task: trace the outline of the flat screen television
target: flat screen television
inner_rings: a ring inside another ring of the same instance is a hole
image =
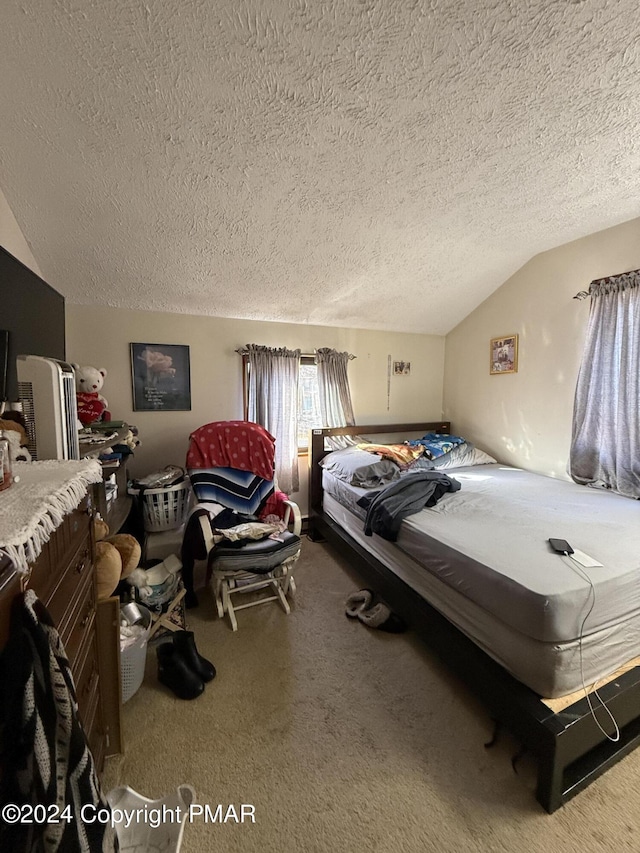
[[[43,356],[65,361],[65,298],[0,245],[0,401],[18,401],[16,358],[19,354]]]

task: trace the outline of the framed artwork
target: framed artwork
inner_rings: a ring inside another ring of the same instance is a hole
[[[130,343],[131,356],[134,411],[191,411],[190,367],[189,347],[184,345],[138,343]]]
[[[512,334],[491,339],[490,344],[490,374],[496,374],[515,373],[518,369],[518,334]]]
[[[404,361],[394,361],[394,375],[410,375],[411,367],[411,363]]]

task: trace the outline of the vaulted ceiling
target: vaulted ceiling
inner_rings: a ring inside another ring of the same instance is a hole
[[[0,185],[46,279],[72,302],[277,321],[442,334],[452,328],[534,254],[640,215],[640,3],[628,0],[167,0],[4,0],[0,28]]]

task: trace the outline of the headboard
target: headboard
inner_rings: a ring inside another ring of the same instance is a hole
[[[319,464],[321,460],[329,451],[325,449],[325,437],[376,434],[388,434],[399,433],[398,442],[403,441],[410,433],[420,433],[433,432],[446,435],[450,433],[450,422],[439,421],[431,422],[399,424],[358,425],[345,427],[315,429],[311,431],[311,439],[308,458],[309,462],[309,475],[308,479],[309,487],[309,517],[322,512],[322,470]]]

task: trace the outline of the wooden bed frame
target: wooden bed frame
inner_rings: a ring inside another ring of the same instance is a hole
[[[367,434],[388,435],[400,432],[404,437],[429,431],[448,433],[451,425],[445,421],[432,423],[363,426],[313,430],[309,458],[309,535],[314,542],[324,539],[336,548],[365,579],[408,623],[481,700],[498,726],[503,725],[537,761],[537,800],[551,814],[640,744],[640,667],[636,667],[597,689],[620,727],[620,739],[613,743],[600,731],[592,717],[587,700],[583,698],[557,713],[550,709],[540,696],[518,681],[470,640],[393,572],[371,554],[323,512],[320,459],[326,454],[324,437]]]

